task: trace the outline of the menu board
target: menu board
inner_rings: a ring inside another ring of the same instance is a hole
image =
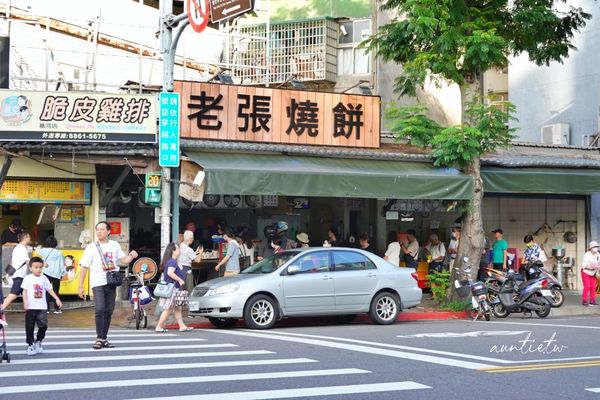
[[[0,203],[34,203],[57,204],[68,204],[91,205],[91,182],[69,181],[37,180],[15,180],[7,179],[0,190]]]

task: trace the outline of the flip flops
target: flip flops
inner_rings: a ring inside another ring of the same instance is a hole
[[[155,329],[155,332],[158,333],[163,333],[168,332],[168,330],[164,328],[160,329]]]
[[[179,329],[180,332],[186,332],[191,331],[195,328],[191,327],[187,327],[183,329]]]

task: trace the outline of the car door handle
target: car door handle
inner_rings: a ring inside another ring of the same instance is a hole
[[[378,276],[374,273],[369,273],[367,276],[371,278],[371,277],[375,277]]]
[[[324,275],[323,280],[330,280],[334,278],[329,276],[325,276]]]

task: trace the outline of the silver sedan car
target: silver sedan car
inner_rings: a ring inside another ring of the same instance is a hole
[[[246,269],[239,275],[214,279],[202,283],[195,287],[190,296],[189,303],[190,315],[207,317],[214,326],[221,328],[232,327],[240,318],[244,319],[246,326],[253,329],[270,329],[279,319],[287,317],[336,315],[343,321],[351,321],[356,314],[368,312],[372,320],[379,324],[390,324],[395,321],[401,309],[414,307],[421,302],[422,292],[418,286],[414,269],[396,267],[376,255],[359,249],[341,248],[311,248],[285,251],[266,258]]]

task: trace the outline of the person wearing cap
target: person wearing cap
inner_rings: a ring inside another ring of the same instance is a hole
[[[19,242],[18,236],[22,229],[22,225],[20,219],[13,219],[10,224],[8,228],[3,231],[0,238],[1,245],[16,246]]]
[[[307,234],[303,232],[300,233],[295,236],[298,242],[298,247],[301,248],[308,248],[309,246],[309,238]]]
[[[492,247],[492,264],[489,266],[497,270],[507,270],[507,265],[508,245],[507,241],[503,239],[503,231],[501,228],[497,228],[491,231],[494,235],[496,239]]]
[[[591,241],[588,246],[588,250],[584,255],[581,269],[581,273],[583,285],[582,302],[582,306],[596,306],[596,286],[597,282],[596,277],[600,272],[600,259],[599,246],[597,241]]]

